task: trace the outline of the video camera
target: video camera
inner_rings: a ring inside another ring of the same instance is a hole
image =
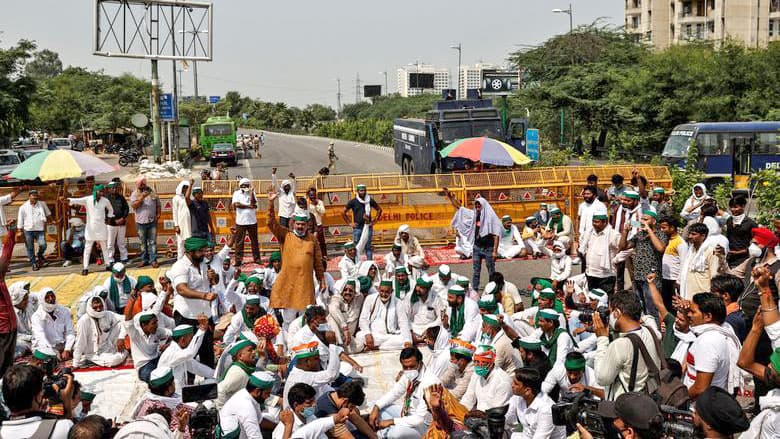
[[[188,425],[191,433],[191,437],[196,438],[215,437],[216,432],[216,428],[219,424],[219,415],[218,410],[214,407],[206,407],[203,402],[216,399],[218,394],[216,382],[209,382],[203,384],[186,386],[182,387],[182,400],[184,403],[197,402],[197,406],[191,414]]]
[[[465,418],[464,423],[469,431],[452,432],[452,439],[500,439],[504,437],[504,433],[506,414],[508,410],[509,406],[503,406],[490,409],[485,412],[487,416],[486,418],[474,417],[469,417]]]
[[[587,325],[591,325],[593,322],[593,316],[594,312],[599,314],[602,322],[607,323],[609,320],[609,311],[608,307],[604,306],[599,306],[595,311],[589,308],[581,310],[578,318],[580,322]]]
[[[670,437],[677,439],[694,439],[696,436],[695,426],[693,422],[693,413],[689,411],[685,411],[677,409],[671,406],[664,405],[660,405],[660,410],[663,417],[663,436]]]
[[[66,375],[73,375],[72,369],[67,367],[62,369],[57,373],[55,373],[58,359],[54,358],[43,363],[42,367],[45,375],[43,381],[43,390],[45,398],[53,402],[60,402],[61,398],[59,392],[55,387],[56,386],[61,392],[67,385],[67,379]]]
[[[577,430],[576,424],[580,424],[588,430],[594,438],[607,438],[610,425],[605,424],[603,417],[598,412],[598,407],[600,400],[594,399],[588,390],[579,393],[563,392],[560,398],[561,402],[555,404],[551,407],[553,424],[560,426],[566,426],[568,432]]]

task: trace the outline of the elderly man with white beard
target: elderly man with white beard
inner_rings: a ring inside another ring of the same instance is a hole
[[[365,350],[394,350],[402,348],[404,341],[400,333],[397,311],[400,300],[393,295],[393,282],[389,280],[381,280],[379,287],[379,292],[365,297],[359,320],[359,332],[354,336],[358,339],[364,340]]]

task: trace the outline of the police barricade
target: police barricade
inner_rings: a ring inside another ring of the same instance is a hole
[[[304,197],[308,188],[315,187],[327,210],[322,218],[329,244],[342,243],[351,239],[352,227],[342,219],[347,202],[355,196],[355,189],[358,184],[365,184],[369,193],[382,208],[382,216],[374,228],[374,242],[376,246],[390,245],[400,224],[409,224],[418,238],[425,244],[443,244],[455,240],[450,225],[455,209],[444,196],[443,188],[449,189],[465,207],[472,207],[475,196],[480,195],[489,201],[499,216],[510,215],[518,225],[538,209],[540,203],[555,204],[576,223],[576,211],[587,176],[593,173],[599,177],[599,187],[606,187],[613,174],[621,174],[629,181],[633,168],[648,179],[650,186],[663,187],[670,193],[672,185],[671,175],[665,166],[628,166],[543,167],[522,170],[424,175],[364,174],[296,177],[296,196]],[[91,186],[87,184],[66,184],[35,187],[52,212],[53,222],[46,227],[46,239],[60,252],[59,244],[65,237],[68,219],[74,216],[85,217],[83,208],[66,206],[64,198],[91,195]],[[215,242],[225,244],[236,215],[231,203],[233,193],[238,189],[238,180],[210,180],[199,183],[210,206],[216,231]],[[160,200],[161,214],[157,223],[158,254],[175,255],[176,241],[172,215],[172,198],[181,179],[175,180],[151,180],[147,182]],[[267,228],[268,210],[267,195],[271,180],[252,180],[251,184],[257,194],[258,208],[258,233],[262,252],[274,249],[277,244]],[[140,251],[133,215],[127,221],[127,234],[131,254]],[[19,206],[29,198],[25,190],[11,204],[4,207],[6,218],[16,218]],[[122,190],[129,203],[135,185],[125,182]],[[1,188],[0,195],[8,194],[12,188]],[[23,248],[15,253],[19,257],[25,254]],[[18,242],[23,243],[24,238],[20,233]]]

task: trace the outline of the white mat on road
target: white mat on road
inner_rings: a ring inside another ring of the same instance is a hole
[[[76,372],[76,379],[84,386],[92,390],[97,394],[90,413],[98,414],[109,419],[115,419],[120,422],[127,422],[137,401],[147,390],[146,384],[139,380],[134,369],[113,370],[94,372]],[[395,378],[401,367],[399,360],[399,351],[390,351],[386,352],[375,352],[353,355],[354,359],[365,368],[361,375],[367,381],[364,390],[366,397],[366,403],[364,409],[370,407],[376,400],[389,391],[395,382]],[[428,349],[421,349],[426,360],[429,355]]]

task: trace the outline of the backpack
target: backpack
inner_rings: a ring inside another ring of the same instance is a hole
[[[627,334],[627,338],[631,341],[634,351],[628,391],[632,391],[636,383],[636,376],[638,364],[638,354],[641,352],[643,360],[648,370],[648,381],[645,388],[645,392],[652,396],[658,404],[671,406],[680,409],[685,409],[690,401],[687,387],[682,382],[680,378],[672,376],[671,371],[667,369],[667,364],[660,347],[660,343],[651,330],[650,331],[651,337],[653,338],[657,354],[661,360],[661,368],[660,370],[650,356],[644,343],[637,334]]]

